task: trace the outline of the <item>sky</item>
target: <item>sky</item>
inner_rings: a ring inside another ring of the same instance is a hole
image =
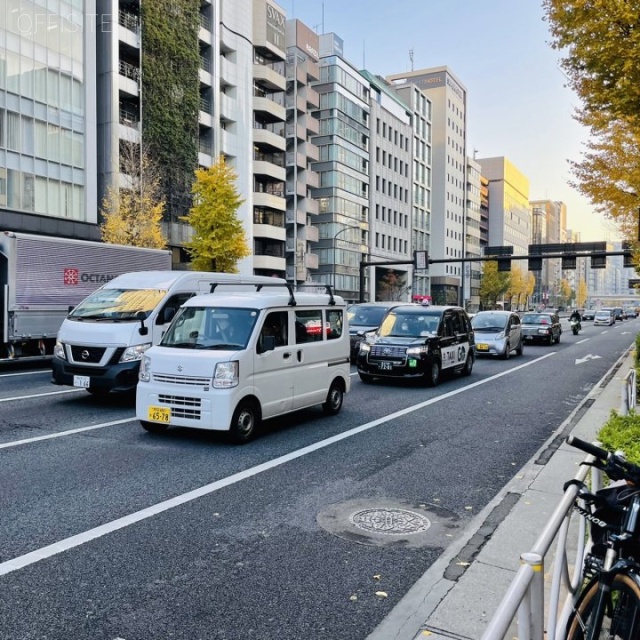
[[[529,180],[530,200],[547,199],[567,203],[567,228],[581,232],[581,241],[614,240],[619,236],[614,225],[595,212],[589,201],[568,184],[573,178],[568,161],[580,161],[589,132],[573,119],[572,115],[581,102],[567,86],[567,80],[559,64],[561,54],[550,47],[551,39],[540,0],[278,0],[288,17],[297,18],[318,33],[335,32],[344,42],[344,58],[356,67],[381,76],[432,67],[447,66],[467,90],[468,155],[479,158],[501,156],[508,158]]]

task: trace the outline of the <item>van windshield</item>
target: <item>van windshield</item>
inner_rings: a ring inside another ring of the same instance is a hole
[[[90,295],[77,306],[73,310],[67,317],[78,320],[113,321],[135,321],[137,312],[143,311],[147,317],[166,295],[167,290],[151,289],[139,289],[131,290],[112,288],[99,289]]]
[[[160,346],[176,348],[193,349],[224,350],[241,350],[246,348],[260,312],[256,309],[238,308],[229,308],[188,306],[181,308],[160,342]]]

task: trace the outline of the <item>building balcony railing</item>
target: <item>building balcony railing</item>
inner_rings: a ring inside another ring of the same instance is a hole
[[[136,110],[129,109],[120,107],[119,112],[119,120],[120,124],[126,124],[124,125],[134,126],[139,123],[139,116]]]
[[[206,113],[211,113],[212,108],[212,104],[211,101],[205,98],[201,97],[199,105],[200,111],[202,111]]]
[[[209,57],[200,55],[200,68],[205,71],[209,73],[211,73],[212,67],[211,61]]]
[[[139,81],[140,71],[138,67],[132,64],[122,60],[119,60],[119,71],[120,75],[124,76],[137,82]]]
[[[139,16],[123,10],[119,10],[118,15],[118,23],[125,28],[137,34],[139,33],[140,25],[140,20]]]
[[[200,14],[200,26],[206,30],[210,32],[212,31],[212,24],[211,19],[207,16],[203,14]]]

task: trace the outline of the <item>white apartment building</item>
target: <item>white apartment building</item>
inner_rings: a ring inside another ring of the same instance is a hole
[[[412,250],[429,252],[431,244],[430,232],[431,226],[431,209],[432,197],[431,192],[432,170],[432,103],[425,94],[415,84],[403,84],[391,84],[396,94],[408,105],[412,116],[412,142],[410,146],[412,153],[412,165],[411,169],[412,183]],[[413,269],[412,300],[431,299],[430,269]]]
[[[387,265],[373,265],[368,268],[369,300],[400,300],[407,301],[411,300],[412,278],[412,184],[411,168],[412,160],[412,114],[409,108],[393,91],[385,80],[364,70],[361,73],[370,83],[370,182],[369,259],[373,262],[396,262],[405,264]]]
[[[432,299],[435,304],[453,303],[462,304],[464,271],[462,262],[454,262],[465,257],[465,236],[467,188],[466,171],[467,167],[466,116],[466,88],[447,66],[443,66],[390,75],[386,77],[397,89],[405,85],[416,86],[432,103],[431,123],[433,130],[432,140],[431,181],[431,235],[430,258],[440,261],[430,267]],[[422,192],[418,189],[418,194],[413,196],[420,198]]]
[[[85,239],[98,239],[96,201],[96,95],[94,78],[96,73],[96,33],[102,26],[96,19],[95,0],[72,0],[48,3],[20,0],[6,0],[0,3],[0,215],[3,229]]]
[[[481,222],[481,168],[480,164],[471,158],[467,158],[467,195],[465,235],[465,258],[482,257],[480,226]],[[482,262],[464,262],[465,275],[463,288],[465,307],[467,311],[475,313],[479,310],[480,300],[480,285],[482,270]]]

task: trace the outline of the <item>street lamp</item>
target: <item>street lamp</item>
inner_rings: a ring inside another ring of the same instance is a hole
[[[346,226],[337,232],[333,237],[333,244],[332,246],[333,250],[332,273],[331,281],[335,292],[336,288],[336,240],[338,236],[347,231],[352,230],[356,227]]]

